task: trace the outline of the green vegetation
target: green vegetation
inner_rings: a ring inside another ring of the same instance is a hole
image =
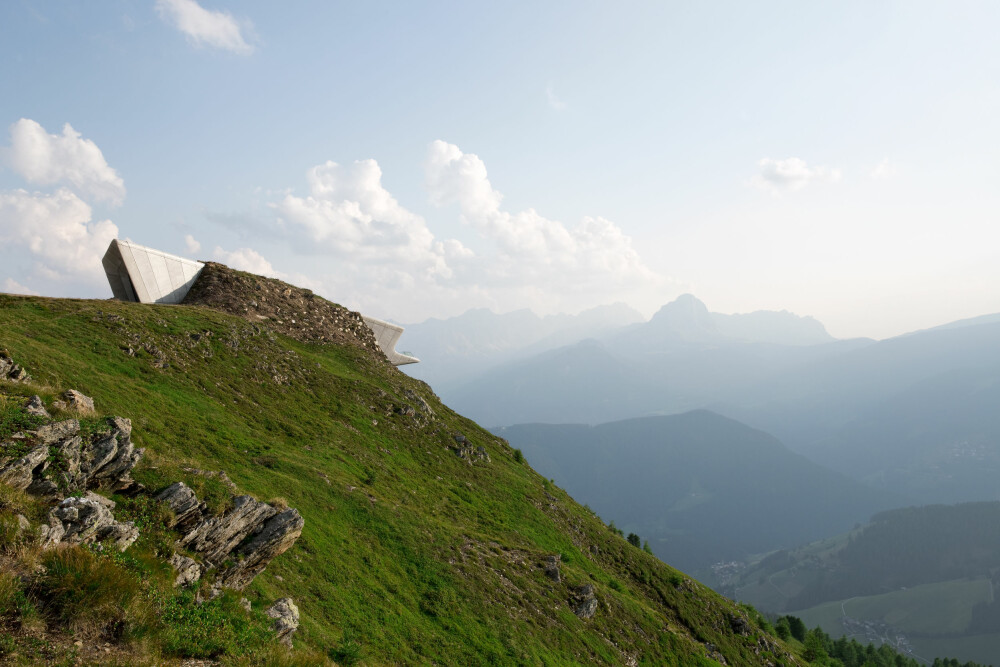
[[[116,515],[140,525],[141,539],[123,555],[79,549],[40,554],[47,565],[39,586],[27,590],[5,574],[0,580],[4,635],[0,648],[29,663],[73,656],[73,640],[108,641],[121,648],[118,664],[167,657],[226,655],[229,661],[274,661],[266,622],[258,612],[279,597],[292,596],[303,615],[294,656],[305,665],[332,659],[342,664],[608,664],[709,665],[715,653],[731,664],[790,663],[785,647],[755,623],[736,633],[731,619],[747,613],[628,542],[521,461],[514,448],[443,406],[431,390],[358,346],[301,343],[254,323],[210,309],[0,296],[0,344],[33,374],[33,385],[3,385],[6,433],[27,428],[19,407],[30,394],[40,394],[48,407],[62,390],[73,387],[94,398],[100,413],[132,419],[134,441],[147,452],[133,476],[151,493],[182,479],[216,510],[224,510],[231,494],[222,477],[200,473],[223,470],[240,490],[262,499],[283,498],[306,518],[303,536],[243,592],[255,611],[246,613],[231,594],[198,606],[189,592],[173,590],[161,560],[173,547],[155,503],[116,496]],[[22,512],[37,526],[47,510],[23,495],[3,491],[3,517]],[[581,618],[572,612],[576,591],[589,583],[599,604],[592,618]],[[107,611],[108,580],[122,590],[123,612]],[[562,555],[558,584],[546,576],[541,564],[552,554]],[[456,434],[474,449],[482,446],[490,459],[458,456]],[[420,409],[417,398],[426,401],[433,415]],[[5,452],[19,441],[3,439]]]

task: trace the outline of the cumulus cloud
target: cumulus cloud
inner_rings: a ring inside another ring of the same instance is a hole
[[[836,182],[840,180],[841,174],[840,170],[822,166],[810,167],[803,159],[792,157],[778,160],[769,158],[762,158],[758,163],[759,171],[754,180],[754,184],[761,188],[772,192],[793,191],[801,189],[813,182]]]
[[[288,278],[286,274],[275,270],[271,263],[256,251],[250,248],[239,248],[233,251],[227,251],[217,246],[213,253],[213,259],[230,267],[238,270],[273,278],[283,279]]]
[[[570,282],[589,288],[599,285],[622,285],[638,282],[658,283],[663,279],[645,265],[632,245],[632,241],[615,223],[600,217],[586,217],[572,228],[543,216],[533,209],[512,213],[501,209],[502,195],[491,186],[484,162],[476,155],[463,153],[456,145],[436,140],[430,147],[425,166],[425,181],[432,203],[440,206],[455,202],[459,205],[463,219],[496,244],[501,262],[509,272],[531,280],[539,278],[556,281],[559,289],[570,287]]]
[[[313,290],[366,313],[410,321],[433,315],[452,315],[474,306],[507,310],[530,307],[541,313],[564,312],[624,299],[645,306],[661,304],[665,291],[673,288],[669,279],[648,269],[619,225],[601,217],[586,217],[570,228],[531,209],[519,212],[504,211],[502,195],[492,186],[482,159],[442,140],[431,144],[423,172],[430,201],[439,208],[456,203],[463,223],[461,239],[437,237],[424,217],[403,206],[382,184],[382,171],[374,159],[344,165],[329,161],[307,171],[308,193],[286,193],[270,204],[276,218],[269,231],[286,239],[296,253],[307,258],[332,258],[330,271],[315,276],[322,284]],[[218,259],[260,272],[269,270],[254,257],[217,252]]]
[[[241,55],[250,55],[254,49],[244,37],[243,27],[251,28],[247,21],[243,25],[228,12],[208,10],[204,8],[194,0],[157,0],[156,9],[162,19],[171,24],[186,35],[189,41],[196,46],[206,46],[229,51]]]
[[[31,185],[51,185],[63,182],[71,184],[77,192],[86,197],[116,205],[120,205],[126,195],[123,181],[116,171],[108,165],[101,151],[93,141],[83,138],[69,123],[65,124],[61,135],[50,134],[36,121],[22,118],[10,127],[11,147],[5,151],[8,164]]]
[[[0,286],[0,291],[12,294],[16,294],[33,296],[37,296],[39,293],[24,285],[8,277]]]
[[[109,244],[118,234],[118,228],[109,219],[93,223],[91,207],[74,193],[63,187],[52,194],[32,193],[22,189],[0,192],[0,244],[23,247],[39,261],[36,267],[46,277],[54,279],[74,278],[95,284],[102,284],[104,276],[100,261]]]
[[[201,244],[190,234],[186,234],[184,238],[185,243],[185,247],[188,253],[193,254],[199,252],[201,248]]]
[[[309,196],[301,197],[288,194],[279,202],[272,205],[282,225],[301,251],[330,254],[372,264],[391,264],[402,270],[419,273],[429,277],[438,276],[448,278],[451,274],[447,259],[467,257],[472,253],[458,241],[438,242],[422,217],[402,207],[381,183],[382,172],[376,161],[368,159],[345,166],[330,161],[312,168],[307,173]]]

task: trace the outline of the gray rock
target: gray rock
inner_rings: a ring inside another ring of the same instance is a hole
[[[0,470],[0,481],[19,490],[26,490],[32,483],[36,474],[40,476],[48,466],[47,461],[49,454],[48,446],[40,443],[19,459],[6,463]]]
[[[236,549],[234,553],[237,559],[236,563],[219,574],[217,579],[222,585],[238,589],[242,589],[264,570],[269,562],[292,546],[301,534],[304,526],[304,520],[296,509],[287,509],[266,521],[251,539]]]
[[[157,495],[156,499],[167,504],[173,512],[174,516],[171,526],[185,533],[191,528],[202,521],[206,507],[204,503],[199,502],[193,490],[182,482],[176,482]]]
[[[58,543],[83,544],[105,541],[110,541],[120,551],[127,549],[138,537],[138,530],[132,522],[116,522],[112,513],[114,502],[89,492],[86,497],[70,497],[65,499],[49,512],[49,530],[45,532],[43,547],[53,546]]]
[[[233,509],[222,516],[208,518],[196,526],[179,541],[179,546],[198,552],[209,563],[214,566],[221,564],[245,538],[266,521],[278,513],[276,509],[269,505],[258,501],[247,495],[235,498]]]
[[[248,613],[252,611],[252,606],[250,601],[246,598],[241,598],[240,603],[241,607]]]
[[[43,444],[47,445],[54,444],[79,433],[80,426],[78,421],[74,419],[69,419],[44,425],[38,428],[36,432],[39,444]]]
[[[63,393],[63,401],[66,406],[62,409],[86,415],[95,413],[95,407],[93,399],[75,390],[71,389]]]
[[[22,367],[15,363],[6,350],[0,350],[0,378],[15,382],[26,382],[31,379],[29,374]]]
[[[733,632],[742,636],[746,636],[750,635],[752,631],[752,627],[749,621],[745,618],[738,614],[732,614],[729,620],[731,628]]]
[[[18,522],[19,530],[21,532],[29,530],[31,526],[30,521],[24,515],[20,514],[16,514],[16,518]]]
[[[406,398],[416,404],[416,409],[428,416],[433,416],[434,413],[427,401],[411,390],[409,389],[404,389],[403,393]]]
[[[269,608],[265,612],[268,616],[274,619],[273,629],[276,631],[278,640],[290,648],[292,645],[292,636],[296,631],[299,625],[299,610],[291,598],[282,598],[277,601]]]
[[[129,474],[142,456],[143,450],[135,448],[130,439],[131,431],[131,420],[119,417],[113,417],[108,420],[111,427],[110,433],[103,437],[82,445],[80,459],[80,476],[84,479],[77,481],[78,488],[93,487],[105,487],[115,489],[128,488],[133,482]]]
[[[558,584],[561,580],[559,565],[561,559],[561,555],[553,555],[546,558],[544,566],[544,572],[546,576],[554,582]]]
[[[174,583],[174,587],[186,586],[199,580],[203,571],[199,563],[191,558],[175,553],[174,553],[168,562],[173,566],[177,573]]]
[[[587,584],[577,588],[570,602],[574,612],[579,618],[590,618],[594,616],[599,605],[595,595],[593,585]]]
[[[29,414],[33,416],[47,418],[51,417],[45,408],[44,404],[38,395],[34,395],[29,400],[24,410]]]

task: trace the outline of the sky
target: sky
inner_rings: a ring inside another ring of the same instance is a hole
[[[587,2],[268,2],[252,0],[109,0],[98,2],[8,0],[0,12],[0,291],[91,298],[111,297],[99,260],[113,237],[282,279],[372,316],[411,323],[485,307],[500,313],[527,307],[542,315],[625,301],[648,316],[682,293],[693,293],[718,313],[785,310],[818,318],[834,336],[882,338],[1000,310],[1000,2]]]

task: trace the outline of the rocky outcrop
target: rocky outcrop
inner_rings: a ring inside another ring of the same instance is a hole
[[[30,381],[31,377],[24,368],[14,362],[8,351],[4,349],[0,349],[0,379],[18,383]]]
[[[32,448],[23,456],[13,461],[5,463],[0,469],[0,481],[19,490],[25,490],[32,485],[37,471],[44,471],[49,454],[49,447],[41,443]]]
[[[70,389],[64,393],[61,400],[53,402],[54,407],[65,411],[78,413],[82,415],[87,415],[95,413],[95,407],[93,399],[75,390]]]
[[[297,510],[289,509],[282,511],[246,495],[235,498],[232,509],[220,516],[210,516],[191,489],[181,482],[177,482],[160,493],[157,498],[168,505],[175,515],[173,526],[182,534],[176,546],[193,551],[202,558],[204,569],[221,568],[215,579],[216,585],[242,589],[264,570],[269,562],[289,548],[301,534],[305,522]]]
[[[201,565],[194,560],[185,556],[175,553],[168,561],[170,565],[174,568],[177,574],[174,582],[174,586],[184,586],[192,584],[200,579],[202,572]]]
[[[47,411],[42,400],[38,395],[33,395],[25,406],[25,412],[32,416],[46,418],[51,418],[51,415]]]
[[[274,619],[273,628],[277,634],[280,642],[291,648],[292,644],[292,636],[296,631],[299,625],[299,611],[292,599],[287,597],[278,600],[269,608],[265,612],[268,616]]]
[[[113,501],[88,491],[85,497],[67,497],[49,512],[49,524],[41,529],[43,547],[50,547],[60,543],[75,544],[86,544],[98,542],[109,542],[120,551],[127,549],[139,536],[138,530],[132,522],[119,522],[114,519],[112,511],[116,505]]]
[[[131,421],[118,417],[108,419],[108,429],[85,440],[79,435],[80,423],[74,419],[46,424],[29,434],[34,445],[25,455],[14,461],[3,462],[0,466],[0,481],[37,496],[55,496],[61,491],[71,492],[95,489],[122,490],[132,486],[131,471],[142,456],[143,450],[135,448],[130,439]]]
[[[576,615],[581,618],[590,618],[594,616],[599,604],[594,592],[594,587],[590,584],[586,584],[575,589],[573,596],[570,601],[571,607]]]
[[[545,575],[555,583],[559,583],[561,580],[561,575],[559,565],[562,557],[558,554],[549,556],[546,559],[543,567]]]
[[[456,455],[469,463],[474,463],[478,462],[487,463],[491,463],[491,458],[486,450],[484,446],[474,446],[463,434],[459,433],[452,436],[456,444],[452,448]]]

